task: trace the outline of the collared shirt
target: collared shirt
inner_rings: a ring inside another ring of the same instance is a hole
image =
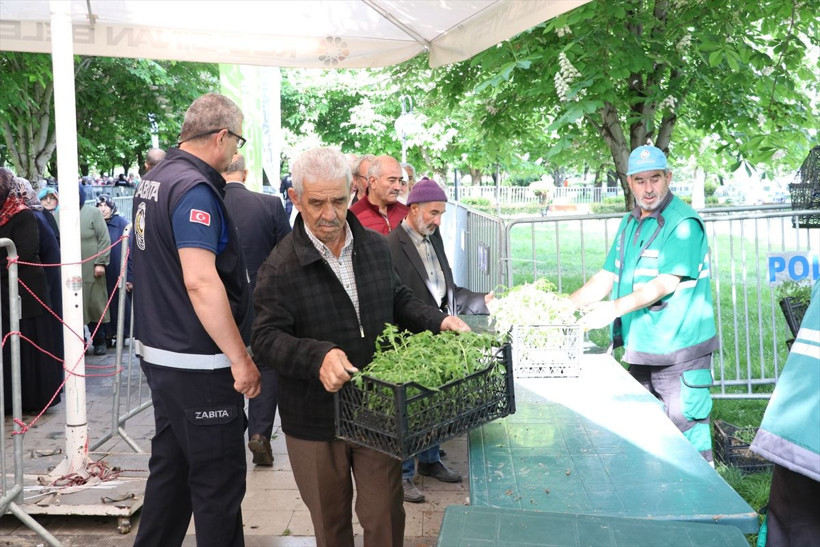
[[[436,302],[443,303],[446,295],[446,281],[436,252],[429,238],[418,233],[405,219],[401,224],[410,237],[418,251],[427,273],[427,285],[433,298]]]
[[[649,215],[643,218],[643,212],[640,206],[637,204],[629,216],[637,222],[637,228],[634,234],[632,244],[636,245],[637,241],[641,234],[641,229],[643,225],[643,220],[650,218],[654,218],[658,225],[663,226],[663,218],[662,213],[670,203],[674,197],[671,191],[667,191],[666,195],[660,203],[658,207],[651,211]]]
[[[353,235],[349,225],[346,221],[345,224],[345,241],[339,257],[337,258],[329,248],[315,236],[305,223],[305,230],[311,242],[337,277],[344,288],[353,304],[358,318],[360,319],[358,291],[356,285],[352,258],[353,250]]]

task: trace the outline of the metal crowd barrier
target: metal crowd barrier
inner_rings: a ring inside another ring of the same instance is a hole
[[[710,242],[713,276],[714,309],[721,349],[712,356],[717,398],[768,398],[786,358],[786,327],[775,294],[765,278],[767,252],[806,251],[820,252],[820,231],[797,227],[797,216],[820,215],[820,210],[793,211],[786,205],[760,207],[712,208],[701,211]],[[474,290],[487,291],[498,285],[512,286],[545,277],[556,285],[559,292],[569,293],[577,289],[602,266],[624,213],[523,218],[506,221],[480,213],[456,203],[454,213],[442,229],[452,261],[456,283]]]
[[[88,185],[85,186],[88,199],[96,199],[99,195],[106,194],[110,195],[112,198],[127,197],[133,197],[136,189],[135,187],[127,186],[105,185]]]
[[[33,518],[22,509],[24,482],[23,450],[22,417],[20,338],[17,333],[9,337],[11,361],[11,383],[13,430],[13,481],[9,482],[9,477],[7,473],[5,392],[4,381],[4,369],[7,365],[3,360],[2,352],[0,352],[0,476],[2,476],[2,494],[0,498],[0,516],[11,513],[30,529],[34,531],[50,545],[58,547],[62,544]],[[12,261],[8,268],[9,332],[19,332],[21,307],[18,291],[18,264]],[[15,245],[10,239],[1,238],[0,247],[6,248],[8,257],[13,260],[18,257]],[[2,312],[0,308],[0,322],[2,319]]]
[[[441,232],[447,254],[451,259],[451,267],[458,284],[477,291],[488,292],[494,289],[501,279],[503,265],[500,252],[504,235],[503,222],[498,218],[467,207],[458,205],[451,209],[452,213],[443,216]]]
[[[485,198],[503,205],[526,203],[540,203],[540,198],[528,187],[504,186],[497,187],[493,186],[475,186],[459,185],[458,190],[458,199],[473,198]],[[622,196],[622,190],[619,186],[607,187],[582,187],[578,186],[566,187],[557,187],[548,185],[551,201],[558,203],[599,203],[605,198]],[[456,196],[456,188],[449,184],[447,188],[449,200],[454,200]]]
[[[787,357],[785,341],[788,337],[784,317],[779,307],[776,291],[770,287],[766,278],[768,252],[809,251],[820,254],[820,230],[803,228],[796,224],[797,212],[786,209],[727,214],[723,210],[713,213],[705,212],[704,219],[709,234],[713,274],[713,292],[715,303],[715,316],[722,349],[713,356],[713,371],[721,391],[714,396],[725,398],[769,398],[772,390],[760,387],[775,384]],[[820,214],[817,210],[799,212],[811,216]],[[729,320],[732,327],[727,331],[723,326]]]
[[[132,219],[133,205],[133,196],[125,196],[113,197],[112,198],[117,207],[117,214],[124,217],[125,219],[130,221]],[[103,194],[105,192],[95,195],[94,199],[87,199],[84,204],[84,206],[96,206],[96,198]]]
[[[131,308],[128,337],[130,343],[126,348],[124,323],[126,316],[125,311],[128,292],[125,287],[127,280],[124,274],[120,279],[118,301],[114,303],[118,306],[118,319],[116,335],[115,366],[116,373],[113,377],[112,388],[112,419],[111,428],[102,437],[91,444],[90,450],[93,451],[115,436],[119,437],[137,453],[146,453],[128,434],[125,428],[127,421],[152,406],[150,392],[135,355],[135,347],[133,335],[133,304]],[[120,271],[126,272],[127,263],[126,252],[121,252]],[[132,225],[129,223],[123,232],[126,237],[130,236]],[[124,239],[121,245],[128,245],[131,239]]]
[[[125,287],[126,275],[120,281],[119,300],[111,305],[117,305],[119,310],[116,340],[115,369],[117,373],[113,376],[112,395],[112,428],[88,447],[93,451],[115,436],[120,436],[137,454],[146,452],[125,432],[125,425],[127,421],[152,406],[149,389],[136,357],[133,333],[133,306],[130,317],[130,329],[127,337],[130,342],[128,346],[125,345],[124,326],[126,316],[125,311],[125,302],[128,295]],[[132,197],[113,198],[118,208],[118,213],[128,219],[131,218]],[[126,266],[126,253],[122,252],[121,272]],[[132,228],[130,222],[124,231],[124,235],[129,236]],[[95,206],[95,201],[87,200],[85,206]],[[128,245],[131,238],[123,240],[121,244]]]
[[[113,200],[116,205],[118,210],[118,214],[126,218],[129,222],[132,220],[133,204],[133,196],[123,196],[121,197],[114,197]]]

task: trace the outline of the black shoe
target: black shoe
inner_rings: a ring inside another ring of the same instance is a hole
[[[272,466],[274,459],[272,455],[272,451],[269,439],[260,434],[253,434],[249,440],[248,447],[253,455],[253,464],[261,466]]]
[[[107,349],[105,343],[97,345],[94,345],[93,350],[93,355],[98,356],[104,355],[107,353]]]
[[[415,485],[412,479],[403,479],[402,484],[404,495],[404,501],[415,503],[421,503],[425,501],[425,496],[418,489]]]
[[[418,462],[418,473],[423,476],[429,476],[443,482],[453,483],[462,481],[461,475],[448,469],[441,461],[431,464],[420,462]]]
[[[442,449],[440,449],[439,452],[439,457],[442,458],[446,457],[447,455],[446,451]]]

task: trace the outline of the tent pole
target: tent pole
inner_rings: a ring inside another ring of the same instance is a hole
[[[75,85],[71,12],[71,3],[57,0],[50,0],[51,15],[52,55],[54,86],[55,119],[58,155],[58,175],[60,199],[61,261],[65,265],[61,269],[64,321],[64,349],[67,380],[63,397],[66,403],[66,458],[51,474],[64,475],[85,468],[87,460],[87,427],[84,342],[73,333],[84,333],[80,236],[80,208],[78,187],[77,128],[76,122]]]

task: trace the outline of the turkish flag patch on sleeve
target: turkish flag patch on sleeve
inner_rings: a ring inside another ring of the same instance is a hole
[[[211,222],[211,217],[210,213],[201,210],[193,209],[190,212],[189,222],[194,223],[198,223],[206,226],[210,226]]]

